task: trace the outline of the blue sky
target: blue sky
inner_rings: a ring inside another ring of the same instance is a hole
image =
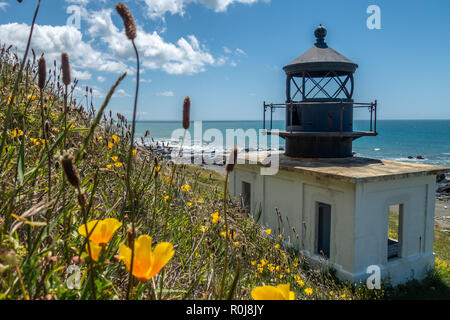
[[[183,97],[190,95],[192,102],[191,119],[196,120],[262,120],[262,102],[284,102],[285,76],[282,67],[311,47],[315,40],[313,33],[315,27],[321,23],[329,29],[326,41],[330,46],[359,65],[355,75],[355,101],[368,102],[378,99],[380,119],[450,119],[450,64],[449,60],[450,2],[446,0],[437,1],[327,0],[317,1],[282,0],[124,0],[132,12],[138,25],[137,47],[141,53],[143,73],[138,106],[140,120],[180,120]],[[123,24],[114,9],[116,1],[102,0],[42,0],[33,46],[37,52],[44,51],[47,59],[59,58],[61,51],[69,52],[74,72],[80,79],[80,89],[87,85],[94,87],[98,107],[105,93],[121,72],[128,70],[129,74],[110,106],[112,110],[130,117],[135,81],[135,64],[131,44],[123,35]],[[36,1],[27,0],[20,4],[15,1],[0,0],[0,42],[13,43],[22,54],[26,40],[26,26],[31,23]],[[378,5],[381,10],[381,30],[369,30],[366,25],[368,5]],[[67,26],[67,8],[72,5],[79,5],[81,16],[80,30]]]

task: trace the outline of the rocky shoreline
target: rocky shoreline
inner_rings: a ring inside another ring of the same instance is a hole
[[[436,198],[442,201],[450,201],[450,174],[441,174],[436,177]]]
[[[450,173],[438,175],[436,178],[436,199],[443,202],[450,202]],[[151,145],[146,145],[140,146],[148,151],[152,151],[153,154],[165,160],[172,160],[172,153],[174,149],[167,144],[160,142],[156,141],[152,141]],[[225,171],[223,167],[224,167],[226,156],[222,154],[224,162],[217,164],[208,164],[203,161],[200,165],[199,163],[198,166],[211,170],[217,171],[219,173],[224,174]],[[191,162],[189,163],[194,163],[194,155],[191,155]],[[186,160],[186,155],[184,159]]]

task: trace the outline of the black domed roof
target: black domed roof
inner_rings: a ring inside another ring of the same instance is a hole
[[[314,33],[317,39],[317,41],[314,46],[297,58],[283,68],[287,75],[300,75],[304,72],[308,72],[312,77],[318,77],[325,76],[328,72],[333,71],[338,75],[342,75],[352,73],[354,73],[358,65],[353,62],[330,47],[325,43],[324,39],[327,33],[326,28],[321,25],[315,29]]]

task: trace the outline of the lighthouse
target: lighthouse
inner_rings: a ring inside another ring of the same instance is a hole
[[[357,157],[353,155],[352,144],[353,140],[377,135],[377,101],[367,102],[356,102],[353,98],[355,84],[354,77],[358,65],[330,47],[326,42],[327,29],[321,25],[314,30],[315,41],[312,47],[283,68],[286,78],[286,99],[284,103],[263,103],[264,113],[263,127],[267,135],[278,135],[285,140],[285,151],[249,152],[240,155],[238,162],[230,176],[230,193],[241,201],[248,213],[252,215],[265,227],[271,229],[282,238],[285,246],[292,247],[310,260],[312,266],[332,268],[338,278],[354,282],[365,281],[375,270],[379,270],[381,278],[395,285],[414,279],[422,280],[434,266],[433,240],[436,175],[448,172],[450,168],[440,166]],[[266,110],[285,109],[285,130],[272,130],[271,124],[266,128]],[[366,130],[353,130],[353,113],[360,108],[367,110],[369,120]],[[261,175],[261,170],[274,155],[279,157],[279,170],[275,175]],[[395,233],[391,230],[395,224]]]

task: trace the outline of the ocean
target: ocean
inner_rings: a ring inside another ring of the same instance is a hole
[[[378,137],[363,137],[353,141],[353,150],[357,156],[411,162],[415,162],[450,166],[450,120],[377,120]],[[215,151],[217,155],[223,153],[226,149],[226,129],[232,130],[241,129],[245,131],[252,129],[257,131],[263,127],[262,121],[201,121],[202,130],[194,130],[194,123],[192,123],[189,132],[192,139],[186,139],[183,148],[184,152],[198,153]],[[146,139],[149,144],[152,137],[155,142],[167,144],[172,147],[176,147],[180,145],[181,138],[175,139],[171,137],[174,130],[181,128],[181,121],[138,121],[136,127],[136,136],[140,142],[140,137],[144,136],[146,130],[150,130],[150,136]],[[240,149],[254,150],[273,149],[269,143],[267,148],[262,145],[260,141],[250,141],[246,139],[245,146],[240,144]],[[212,145],[210,140],[207,136],[209,132],[216,135],[220,133],[224,136],[222,147]],[[368,130],[369,122],[365,120],[354,120],[354,130]],[[273,120],[273,128],[282,130],[286,127],[284,120]],[[284,140],[279,138],[279,147],[284,149]],[[418,155],[424,159],[417,159]],[[235,145],[232,141],[230,145]],[[203,136],[203,139],[198,138]]]

